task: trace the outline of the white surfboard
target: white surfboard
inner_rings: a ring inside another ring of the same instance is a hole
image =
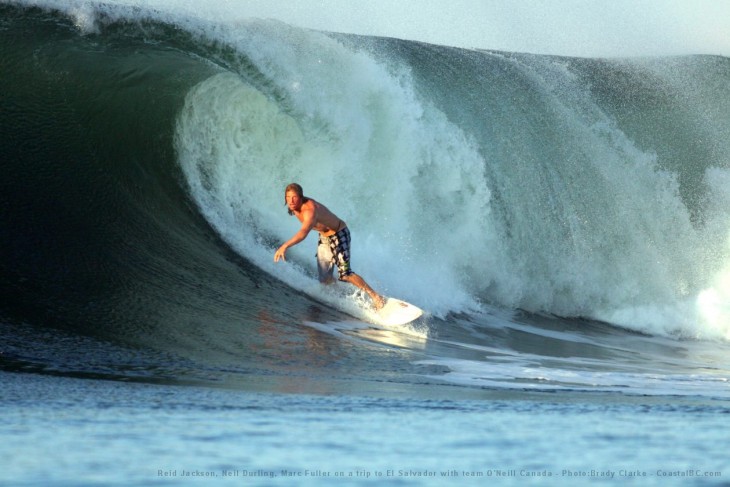
[[[421,309],[407,302],[394,298],[386,298],[386,303],[383,308],[374,313],[375,317],[380,324],[390,326],[397,326],[409,323],[420,317],[424,313]]]

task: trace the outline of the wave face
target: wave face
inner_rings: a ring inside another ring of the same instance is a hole
[[[293,180],[344,218],[353,232],[353,266],[379,291],[409,300],[429,311],[435,328],[461,313],[480,323],[495,310],[601,321],[654,336],[726,340],[730,332],[730,59],[707,56],[648,59],[582,59],[460,49],[399,40],[307,31],[274,21],[216,22],[175,13],[86,2],[83,7],[44,9],[15,3],[0,5],[0,152],[3,162],[0,266],[6,341],[20,346],[19,324],[92,336],[126,346],[154,348],[214,362],[235,358],[246,366],[260,367],[274,336],[287,334],[295,351],[308,340],[299,323],[340,320],[353,310],[350,297],[321,289],[314,278],[312,247],[303,244],[290,250],[290,264],[273,264],[273,250],[298,228],[283,206],[283,187]]]

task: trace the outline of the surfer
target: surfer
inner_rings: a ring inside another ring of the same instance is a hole
[[[285,256],[287,249],[303,241],[312,229],[319,232],[319,241],[317,253],[317,261],[320,281],[327,284],[333,282],[332,272],[336,264],[340,280],[350,283],[365,291],[371,298],[376,309],[382,308],[384,304],[384,298],[377,293],[357,274],[350,269],[350,233],[345,222],[340,219],[322,204],[310,198],[304,196],[302,187],[295,182],[287,186],[285,190],[285,204],[288,208],[288,213],[297,217],[302,223],[300,230],[290,239],[279,247],[274,256],[274,261],[286,260]]]

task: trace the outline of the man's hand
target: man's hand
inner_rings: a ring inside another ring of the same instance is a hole
[[[286,261],[286,260],[285,256],[287,248],[285,244],[279,247],[279,248],[276,252],[274,258],[274,262],[278,262],[280,260]]]

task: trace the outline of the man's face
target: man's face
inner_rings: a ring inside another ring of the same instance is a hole
[[[299,211],[302,204],[302,198],[294,191],[287,191],[285,195],[287,205],[290,210],[295,211]]]

